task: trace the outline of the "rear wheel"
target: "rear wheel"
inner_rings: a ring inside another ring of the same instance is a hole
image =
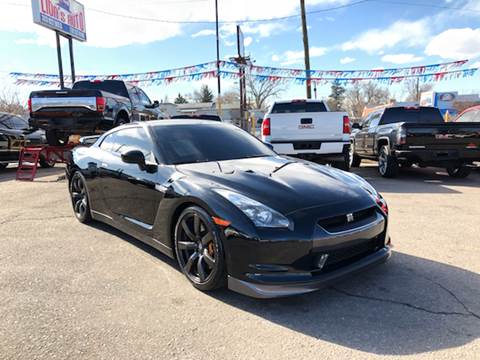
[[[465,178],[469,176],[471,172],[471,169],[463,165],[462,166],[454,167],[450,167],[446,169],[449,176],[456,178]]]
[[[76,217],[81,223],[88,223],[92,221],[88,196],[85,178],[81,174],[80,172],[76,172],[73,176],[70,183],[70,192],[73,209]]]
[[[361,163],[362,159],[355,153],[355,146],[353,142],[350,147],[350,167],[359,167]]]
[[[59,132],[55,130],[47,130],[45,134],[48,144],[52,146],[63,146],[68,144],[69,139],[69,135],[64,133]]]
[[[397,159],[393,156],[390,153],[388,146],[382,146],[379,153],[378,160],[378,168],[379,172],[382,177],[393,178],[398,174],[399,165]]]
[[[191,283],[198,289],[204,291],[210,291],[224,286],[226,282],[226,271],[223,248],[218,229],[211,217],[206,211],[198,207],[190,207],[182,212],[177,222],[175,230],[175,250],[178,262],[182,271]]]
[[[343,154],[343,160],[339,161],[333,163],[333,166],[341,170],[346,171],[350,171],[351,155],[350,147],[346,148],[348,149],[344,149]]]
[[[116,124],[115,126],[119,126],[127,124],[130,122],[128,118],[124,115],[120,115],[117,119]]]

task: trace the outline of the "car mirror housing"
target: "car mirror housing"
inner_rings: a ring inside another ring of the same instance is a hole
[[[356,129],[361,130],[363,128],[361,124],[359,123],[353,123],[352,125],[352,129]]]
[[[136,164],[141,168],[139,169],[144,170],[146,166],[145,157],[143,153],[141,151],[137,150],[131,150],[121,155],[122,161],[129,164]]]

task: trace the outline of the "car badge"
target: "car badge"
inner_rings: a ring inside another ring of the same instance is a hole
[[[324,266],[329,256],[328,254],[322,254],[319,258],[317,265],[319,269],[322,269]]]
[[[354,221],[354,215],[352,213],[348,213],[350,214],[347,214],[347,222],[350,223]]]

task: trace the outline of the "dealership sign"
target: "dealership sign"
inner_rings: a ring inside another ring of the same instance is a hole
[[[82,41],[86,41],[86,31],[84,6],[78,2],[73,0],[32,0],[33,19],[35,23],[60,32],[62,34],[76,39]]]

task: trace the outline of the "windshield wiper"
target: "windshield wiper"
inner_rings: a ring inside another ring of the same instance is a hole
[[[272,172],[271,174],[270,172],[270,176],[272,176],[272,175],[280,170],[285,167],[292,164],[298,163],[298,161],[289,161],[278,167],[273,171]]]

